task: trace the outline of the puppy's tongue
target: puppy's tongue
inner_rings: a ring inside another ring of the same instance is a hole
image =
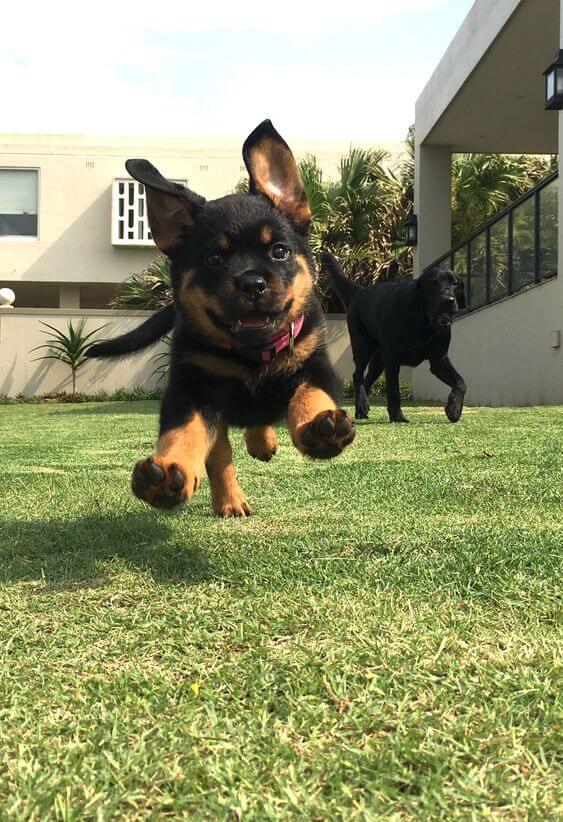
[[[248,316],[242,319],[238,320],[237,324],[239,328],[258,328],[267,325],[269,320],[267,315],[259,314],[253,314],[255,315]]]

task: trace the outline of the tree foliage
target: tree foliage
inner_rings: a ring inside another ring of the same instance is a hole
[[[148,310],[156,310],[172,302],[172,290],[170,276],[170,260],[162,254],[157,257],[141,272],[137,274],[133,274],[119,286],[118,292],[111,305],[112,309],[125,306]]]
[[[312,213],[310,243],[315,256],[322,250],[332,251],[340,260],[348,276],[365,286],[382,279],[412,277],[412,250],[404,243],[404,224],[414,208],[415,128],[411,127],[406,138],[404,156],[394,168],[387,153],[379,149],[351,148],[341,159],[336,179],[326,179],[314,156],[308,155],[298,163]],[[459,154],[452,158],[452,245],[519,197],[555,168],[555,160],[534,156]],[[121,285],[116,303],[153,309],[161,307],[171,299],[170,276],[167,258],[160,256],[140,274],[134,275]],[[340,310],[340,304],[333,296],[325,275],[321,272],[316,286],[326,308]],[[235,190],[240,193],[248,191],[248,179],[241,179]]]

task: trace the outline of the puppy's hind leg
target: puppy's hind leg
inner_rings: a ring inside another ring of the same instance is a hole
[[[226,428],[222,427],[218,432],[215,443],[208,456],[206,466],[211,488],[212,505],[215,513],[222,517],[248,517],[251,513],[251,509],[237,480],[234,466],[232,460],[232,450]]]
[[[270,461],[277,451],[278,445],[275,430],[270,426],[253,426],[246,428],[244,436],[249,455],[257,459],[265,462]]]

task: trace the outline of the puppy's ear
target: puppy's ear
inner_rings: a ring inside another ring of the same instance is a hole
[[[149,161],[142,159],[129,159],[125,164],[127,170],[130,175],[145,186],[148,217],[153,239],[159,250],[168,256],[172,256],[179,251],[194,224],[196,215],[206,200],[180,184],[167,181]]]
[[[457,281],[455,289],[458,305],[460,309],[467,309],[466,297],[465,296],[465,284],[463,279],[459,275],[455,275]]]
[[[250,177],[250,192],[262,191],[273,203],[294,225],[302,234],[307,231],[311,222],[311,213],[297,164],[289,147],[273,126],[270,120],[265,120],[249,135],[243,146],[243,158]]]

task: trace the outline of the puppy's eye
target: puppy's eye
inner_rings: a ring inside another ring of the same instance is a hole
[[[223,260],[222,255],[216,251],[212,251],[207,254],[204,258],[205,264],[211,267],[219,266]]]
[[[286,259],[289,255],[289,250],[285,244],[277,243],[272,246],[271,251],[271,255],[274,259],[278,260],[282,260]]]

